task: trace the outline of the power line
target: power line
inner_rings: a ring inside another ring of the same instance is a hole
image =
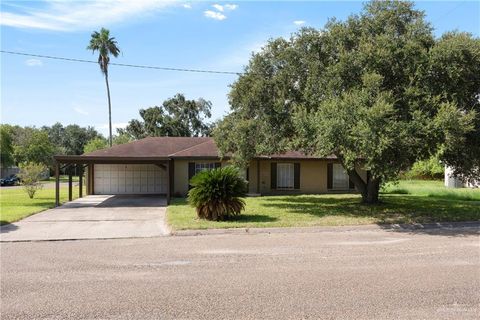
[[[117,66],[147,69],[152,69],[168,71],[193,72],[200,73],[223,74],[239,75],[242,73],[230,71],[205,70],[197,69],[175,68],[144,65],[140,65],[119,63],[112,62],[108,64]],[[71,62],[92,63],[97,64],[98,62],[93,60],[89,60],[72,58],[60,57],[56,56],[42,55],[22,52],[12,51],[0,50],[1,53],[33,57],[49,59],[67,61]]]

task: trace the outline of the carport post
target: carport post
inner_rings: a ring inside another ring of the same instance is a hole
[[[59,194],[60,190],[59,177],[59,162],[57,161],[55,161],[55,206],[59,206]]]
[[[82,198],[83,196],[83,165],[80,165],[79,171],[79,198]]]
[[[166,162],[166,166],[167,184],[167,205],[171,204],[170,203],[171,190],[170,185],[170,178],[171,180],[170,173],[170,161],[168,161]]]
[[[257,184],[256,188],[257,190],[257,194],[260,194],[260,161],[258,160],[256,161],[257,169],[257,174],[256,172],[257,178],[256,176],[257,180]]]
[[[70,169],[69,171],[69,178],[68,182],[69,194],[69,201],[72,201],[72,174]]]

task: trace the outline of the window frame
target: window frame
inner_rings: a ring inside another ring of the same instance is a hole
[[[276,175],[277,173],[276,182],[276,189],[281,190],[294,190],[295,188],[295,164],[292,162],[280,162],[276,164]],[[288,165],[288,170],[287,175],[291,175],[290,176],[285,178],[285,174],[281,175],[280,171],[283,168],[287,167]],[[287,181],[290,183],[288,186],[282,186],[282,182],[281,180],[282,178]]]
[[[198,174],[198,173],[203,171],[215,169],[216,164],[214,163],[216,162],[195,162],[195,166],[194,175]]]
[[[342,190],[342,191],[346,190],[350,190],[350,183],[349,179],[350,179],[346,171],[340,163],[333,163],[332,166],[332,190]],[[335,175],[336,171],[338,174],[338,167],[340,167],[343,173],[343,177],[345,181],[345,185],[339,186],[334,183],[339,180],[337,179],[339,178],[335,179]]]

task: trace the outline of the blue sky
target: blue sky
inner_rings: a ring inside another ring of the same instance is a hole
[[[323,27],[329,17],[342,19],[361,10],[362,1],[259,2],[255,1],[219,2],[137,1],[117,0],[107,1],[3,1],[1,3],[1,50],[17,51],[84,59],[97,59],[86,48],[92,31],[104,27],[109,28],[118,41],[122,54],[115,62],[158,66],[229,71],[241,71],[252,51],[259,50],[266,40],[272,37],[287,36],[302,26]],[[94,64],[76,63],[1,54],[1,122],[22,125],[50,125],[58,121],[64,124],[75,123],[84,126],[93,126],[106,135],[108,118],[105,85],[98,66]],[[109,71],[112,100],[112,117],[115,128],[123,126],[132,118],[137,118],[139,109],[161,104],[166,99],[179,92],[191,99],[202,97],[213,102],[213,119],[221,118],[229,109],[227,96],[230,84],[236,79],[235,75],[185,73],[111,66]],[[470,32],[478,37],[480,32],[480,1],[418,1],[416,7],[426,11],[427,19],[433,24],[437,37],[446,31],[456,29]]]

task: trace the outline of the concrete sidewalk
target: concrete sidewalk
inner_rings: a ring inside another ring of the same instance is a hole
[[[103,239],[145,237],[162,236],[170,233],[165,222],[166,204],[166,199],[157,195],[147,196],[111,196],[95,195],[85,197],[65,204],[59,207],[36,214],[17,222],[0,227],[0,242],[21,241],[60,240]]]

